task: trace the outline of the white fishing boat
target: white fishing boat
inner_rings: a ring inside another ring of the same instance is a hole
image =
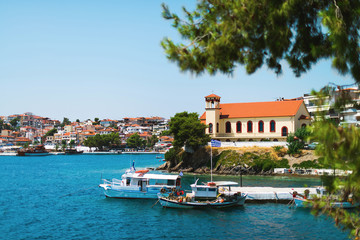
[[[113,178],[112,180],[102,179],[102,183],[98,186],[102,188],[106,197],[113,198],[135,198],[154,199],[158,198],[157,194],[161,192],[162,193],[173,193],[176,195],[184,194],[181,190],[181,176],[177,175],[154,174],[148,173],[149,171],[148,169],[136,171],[134,165],[122,175],[121,179],[117,179]]]
[[[311,196],[302,195],[295,192],[294,194],[293,192],[294,199],[293,199],[296,206],[297,207],[312,207],[314,200]],[[346,209],[359,207],[360,205],[358,202],[354,202],[350,197],[347,201],[340,201],[334,200],[329,203],[331,208],[342,208]],[[317,198],[320,198],[326,195],[327,195],[326,189],[322,187],[318,187],[316,190],[317,194],[316,195]]]
[[[185,197],[183,196],[177,196],[170,194],[166,196],[159,194],[159,201],[161,205],[165,208],[224,208],[237,206],[244,205],[246,198],[247,194],[231,191],[231,186],[236,186],[239,184],[235,182],[220,181],[218,182],[210,182],[203,184],[197,185],[198,179],[195,183],[191,185],[192,191],[191,193],[187,193]]]

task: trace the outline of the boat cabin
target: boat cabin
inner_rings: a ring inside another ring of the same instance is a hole
[[[199,200],[204,199],[213,199],[217,198],[218,194],[226,194],[226,192],[230,193],[231,191],[231,186],[238,186],[238,183],[234,182],[226,181],[211,182],[205,183],[198,185],[197,183],[199,179],[197,179],[195,183],[191,185],[192,191],[192,197]]]
[[[122,175],[122,179],[120,183],[121,186],[140,188],[139,191],[145,192],[150,190],[154,190],[158,191],[162,188],[169,190],[173,188],[181,188],[181,177],[178,175],[171,175],[151,174],[147,174],[148,170],[141,170],[134,173],[129,172]],[[113,182],[117,180],[113,179]]]

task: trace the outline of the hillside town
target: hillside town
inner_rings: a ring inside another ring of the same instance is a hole
[[[119,120],[104,119],[100,120],[96,118],[93,120],[88,119],[84,121],[77,120],[72,122],[65,118],[62,122],[45,117],[38,116],[30,112],[20,114],[15,114],[8,116],[0,116],[1,125],[0,146],[7,146],[18,145],[22,146],[32,144],[36,145],[41,143],[51,149],[57,146],[73,144],[77,146],[82,146],[87,139],[96,135],[104,135],[114,133],[118,135],[120,139],[120,144],[116,148],[126,148],[126,140],[134,134],[138,134],[143,141],[151,138],[151,136],[157,136],[158,142],[154,145],[154,149],[161,150],[171,146],[172,138],[167,136],[160,136],[163,131],[168,130],[168,119],[160,117],[148,117],[126,118]]]
[[[235,142],[277,142],[284,146],[288,133],[294,133],[298,128],[309,126],[315,120],[317,111],[329,119],[340,125],[351,125],[360,126],[360,91],[358,85],[333,87],[330,82],[324,89],[328,95],[321,102],[318,97],[310,94],[305,94],[301,97],[290,99],[279,98],[275,101],[248,103],[220,103],[220,96],[213,94],[205,96],[205,111],[200,117],[200,121],[207,125],[206,133],[213,139],[217,139],[225,144],[233,143],[237,146],[243,146]],[[30,112],[15,114],[7,116],[0,116],[0,146],[23,146],[43,144],[49,149],[56,149],[62,146],[84,146],[86,140],[97,135],[116,134],[121,141],[114,148],[121,149],[129,148],[127,141],[132,135],[138,135],[142,141],[149,141],[154,135],[156,140],[152,145],[147,147],[153,150],[165,150],[172,146],[173,138],[162,133],[168,133],[170,120],[160,117],[142,117],[132,118],[126,117],[120,120],[104,119],[89,119],[82,121],[78,119],[72,122],[66,117],[62,121],[36,115]],[[340,99],[344,102],[343,107],[337,108],[335,103]],[[146,146],[141,149],[145,150]]]

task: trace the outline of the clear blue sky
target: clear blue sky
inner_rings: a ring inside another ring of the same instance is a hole
[[[175,29],[171,28],[171,22],[161,18],[161,2],[167,3],[171,10],[181,14],[181,7],[186,4],[191,10],[197,1],[171,1],[143,0],[139,1],[99,0],[13,0],[0,2],[0,116],[30,111],[35,114],[61,120],[66,117],[73,121],[77,119],[83,120],[96,117],[103,118],[120,119],[124,117],[157,116],[169,118],[178,112],[185,111],[202,113],[204,109],[204,96],[214,93],[220,96],[223,103],[238,102],[271,101],[279,97],[292,98],[301,96],[330,82],[341,84],[350,84],[354,82],[351,77],[342,77],[331,68],[329,61],[320,62],[310,71],[298,79],[293,74],[284,64],[284,73],[278,77],[265,67],[253,75],[247,75],[241,65],[232,77],[224,75],[211,76],[207,74],[197,77],[187,73],[181,73],[176,64],[168,61],[159,43],[165,36],[176,40],[180,39]]]

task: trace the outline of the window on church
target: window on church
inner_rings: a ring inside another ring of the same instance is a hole
[[[213,133],[213,124],[211,122],[209,125],[209,133]]]
[[[219,130],[219,123],[216,123],[216,131],[218,134]]]
[[[275,122],[276,121],[272,120],[270,122],[270,132],[275,132],[276,130],[275,126]]]
[[[306,127],[306,124],[302,124],[301,127],[304,128]]]
[[[248,121],[247,124],[247,132],[253,132],[253,128],[252,130],[253,126],[252,121]]]
[[[237,133],[241,133],[241,123],[239,120],[236,124],[236,131]]]
[[[284,126],[284,128],[283,126],[281,133],[282,131],[282,136],[287,136],[288,134],[288,128]]]
[[[264,122],[263,121],[259,121],[258,126],[258,131],[262,133],[263,131],[264,133]]]
[[[226,122],[226,127],[225,125],[226,129],[226,133],[231,133],[231,123],[230,122]]]

